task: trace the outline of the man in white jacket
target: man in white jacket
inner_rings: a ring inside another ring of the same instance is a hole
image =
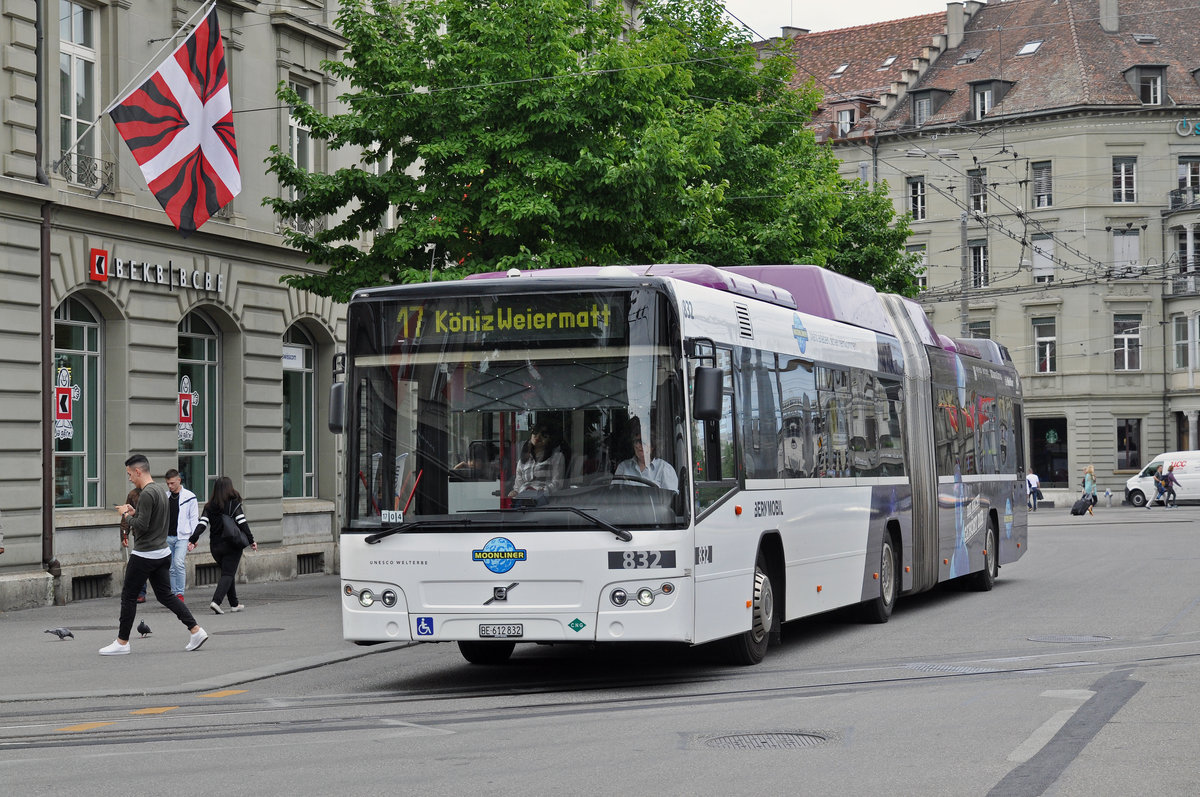
[[[171,468],[165,475],[165,482],[170,494],[170,510],[168,514],[168,546],[171,550],[170,583],[172,591],[182,600],[184,596],[186,581],[186,557],[189,539],[198,524],[199,515],[197,498],[194,493],[183,487],[179,471]]]

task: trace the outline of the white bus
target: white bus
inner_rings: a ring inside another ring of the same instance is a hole
[[[1020,382],[1005,349],[992,342],[939,337],[916,304],[814,266],[718,268],[699,264],[525,271],[355,292],[348,309],[347,355],[336,357],[329,425],[345,435],[346,497],[340,539],[343,636],[360,644],[402,640],[455,643],[471,663],[503,663],[519,643],[718,642],[734,663],[758,663],[786,621],[857,604],[871,621],[886,622],[898,598],[962,576],[989,590],[1001,566],[1022,556],[1027,540]]]

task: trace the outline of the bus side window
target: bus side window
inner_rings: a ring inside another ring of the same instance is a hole
[[[719,419],[714,421],[693,421],[692,439],[694,459],[693,480],[696,500],[696,511],[699,515],[737,487],[737,440],[734,421],[735,415],[732,386],[733,377],[727,350],[717,350],[718,366],[725,368],[726,381],[722,399],[722,411]]]

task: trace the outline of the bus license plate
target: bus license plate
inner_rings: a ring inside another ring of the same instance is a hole
[[[479,638],[518,638],[523,637],[523,624],[479,624]]]

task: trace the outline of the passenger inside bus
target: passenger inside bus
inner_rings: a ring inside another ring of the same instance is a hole
[[[518,461],[515,471],[514,485],[509,495],[514,501],[526,504],[543,504],[552,492],[562,487],[565,471],[565,458],[560,440],[553,433],[550,425],[540,421],[534,427]]]
[[[476,440],[470,444],[467,459],[453,466],[453,477],[465,481],[493,481],[497,478],[498,468],[498,462],[488,456],[488,446],[483,440]]]
[[[678,492],[678,477],[672,465],[653,456],[653,447],[650,435],[643,435],[640,419],[635,417],[631,421],[629,426],[630,442],[633,448],[633,456],[619,463],[614,474],[614,479],[619,481],[621,476],[652,483],[656,486],[674,492]]]

